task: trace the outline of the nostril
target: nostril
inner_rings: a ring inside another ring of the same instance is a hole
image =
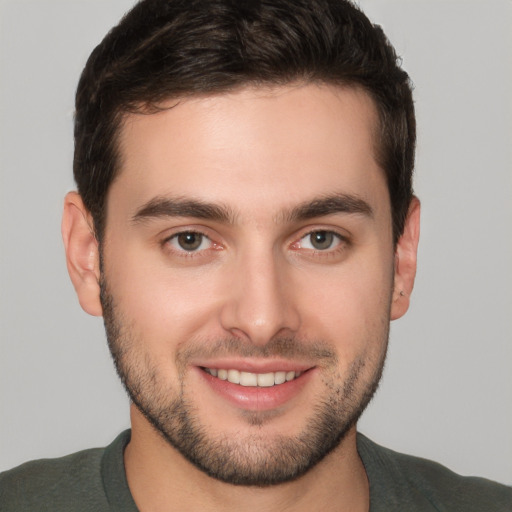
[[[222,327],[233,335],[259,345],[267,344],[271,339],[282,334],[290,335],[298,331],[300,323],[300,318],[293,305],[294,301],[289,300],[290,286],[286,268],[278,267],[274,256],[268,257],[273,251],[259,251],[255,250],[240,263],[240,268],[234,267],[231,282],[231,287],[227,289],[226,300],[222,306],[221,319]],[[287,280],[288,286],[283,286],[283,280]]]

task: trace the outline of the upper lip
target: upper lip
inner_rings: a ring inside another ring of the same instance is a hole
[[[298,371],[302,372],[313,368],[315,365],[298,361],[271,359],[273,360],[259,359],[222,358],[222,359],[207,360],[201,361],[194,361],[193,365],[200,367],[212,369],[235,369],[241,371],[252,373],[257,373],[261,374],[282,371]]]

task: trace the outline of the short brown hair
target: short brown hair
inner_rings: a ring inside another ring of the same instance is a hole
[[[79,192],[93,217],[97,236],[100,241],[104,233],[107,191],[120,167],[117,140],[120,124],[125,113],[156,109],[165,100],[175,97],[226,92],[245,85],[282,85],[299,81],[362,87],[373,99],[379,115],[377,158],[386,175],[392,210],[395,243],[402,233],[411,198],[416,134],[411,85],[408,75],[401,68],[396,53],[379,26],[374,24],[349,0],[144,0],[135,5],[92,52],[80,78],[76,97],[74,173]]]

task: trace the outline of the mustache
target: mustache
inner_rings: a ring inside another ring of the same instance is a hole
[[[255,345],[248,341],[234,337],[224,339],[188,341],[178,348],[176,355],[176,362],[180,365],[184,365],[187,361],[198,358],[205,359],[220,357],[263,358],[273,358],[278,357],[287,359],[302,360],[328,366],[338,363],[338,357],[336,351],[327,343],[320,341],[310,341],[300,340],[295,337],[277,337],[272,339],[264,345]]]

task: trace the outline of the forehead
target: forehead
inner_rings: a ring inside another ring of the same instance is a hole
[[[267,211],[276,212],[297,202],[336,192],[357,195],[368,201],[377,202],[387,198],[384,176],[375,159],[374,142],[378,119],[373,101],[366,93],[357,89],[314,84],[280,87],[245,88],[232,93],[170,101],[161,112],[153,114],[130,114],[126,116],[120,134],[121,169],[109,192],[108,209],[121,207],[132,212],[156,196],[178,196],[225,204],[235,211],[242,210],[251,215]],[[116,195],[115,203],[109,199]]]

